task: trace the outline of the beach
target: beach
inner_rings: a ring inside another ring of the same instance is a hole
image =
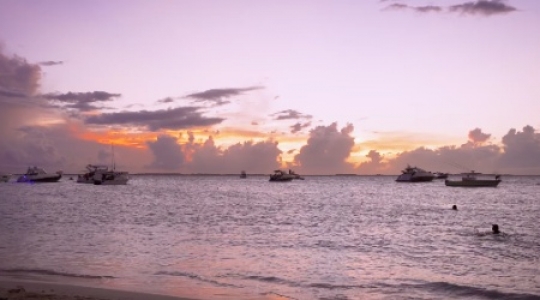
[[[194,300],[196,299],[185,298],[163,295],[152,294],[101,288],[77,286],[73,285],[33,281],[17,280],[6,280],[2,279],[0,282],[0,300],[30,299],[43,300],[144,300],[148,299],[159,300]]]

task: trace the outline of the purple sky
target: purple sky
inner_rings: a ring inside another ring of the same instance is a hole
[[[408,163],[437,164],[433,168],[455,170],[425,153],[412,157],[408,155],[423,146],[434,152],[453,146],[459,148],[471,141],[470,131],[490,135],[474,151],[486,145],[497,147],[496,156],[480,164],[486,172],[540,173],[540,163],[523,165],[503,156],[509,152],[506,142],[514,129],[526,135],[528,125],[534,130],[524,154],[537,156],[540,101],[540,1],[393,0],[326,1],[33,1],[0,0],[0,109],[2,141],[6,144],[0,154],[0,167],[15,172],[33,162],[76,171],[109,149],[107,135],[118,131],[133,137],[132,148],[123,142],[126,153],[124,166],[134,171],[209,172],[236,172],[251,165],[240,167],[242,155],[265,156],[257,172],[286,163],[308,173],[356,172],[363,173],[394,173]],[[21,154],[11,148],[31,144],[36,133],[42,140],[35,151],[44,151],[57,158],[50,161],[31,161],[32,154]],[[58,146],[54,133],[66,138],[66,144],[84,148],[85,155],[81,158]],[[453,153],[447,160],[459,160],[465,165],[478,161],[471,154]],[[330,140],[336,143],[335,150],[318,165],[324,152],[318,153]],[[213,167],[197,165],[193,159],[205,160],[204,153],[217,159]],[[236,159],[236,165],[225,164]]]

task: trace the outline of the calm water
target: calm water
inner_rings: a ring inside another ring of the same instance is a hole
[[[540,199],[540,177],[506,176],[498,188],[445,188],[443,180],[426,183],[396,183],[393,176],[309,177],[305,180],[286,183],[268,183],[267,177],[205,176],[134,176],[127,186],[98,186],[77,184],[64,178],[60,183],[41,184],[0,183],[0,276],[55,281],[211,299],[540,299]],[[505,235],[499,236],[477,234],[490,231],[492,223],[497,223]],[[458,205],[458,212],[450,209],[453,204]]]

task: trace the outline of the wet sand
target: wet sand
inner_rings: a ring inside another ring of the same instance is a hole
[[[0,300],[18,300],[23,299],[46,300],[145,300],[149,299],[154,300],[196,300],[192,299],[170,296],[124,291],[90,287],[85,287],[61,284],[30,281],[4,280],[0,279]]]

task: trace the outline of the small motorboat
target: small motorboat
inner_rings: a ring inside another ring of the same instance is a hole
[[[241,171],[240,178],[245,179],[243,178],[247,178],[247,175],[245,171]]]

